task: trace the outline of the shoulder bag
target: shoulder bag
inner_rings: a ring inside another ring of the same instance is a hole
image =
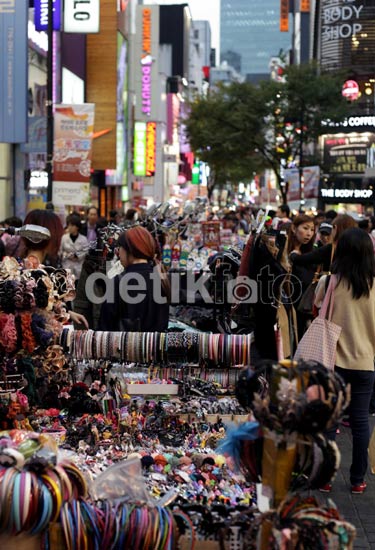
[[[327,291],[322,304],[318,317],[314,319],[300,341],[294,356],[294,360],[310,360],[319,362],[329,369],[335,369],[337,343],[341,333],[341,327],[331,321],[333,311],[334,299],[334,292],[336,284],[336,277],[331,275]]]
[[[321,264],[315,273],[312,281],[307,288],[303,294],[298,304],[297,309],[298,312],[311,315],[313,311],[313,308],[317,283],[319,282],[320,276],[324,274],[321,270]]]

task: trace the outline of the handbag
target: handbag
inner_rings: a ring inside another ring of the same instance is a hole
[[[294,356],[294,360],[316,361],[322,364],[329,369],[333,370],[335,365],[337,344],[342,328],[331,321],[334,301],[334,291],[336,284],[336,280],[335,276],[331,275],[327,291],[322,304],[318,317],[314,319],[300,341]]]
[[[297,309],[298,312],[303,314],[312,315],[315,297],[315,293],[317,285],[321,276],[324,274],[321,270],[321,266],[320,265],[314,275],[314,277],[312,281],[307,288],[303,294],[298,304]]]

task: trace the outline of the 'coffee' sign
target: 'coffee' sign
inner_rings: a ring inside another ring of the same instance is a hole
[[[100,22],[100,0],[65,0],[64,7],[64,30],[65,32],[86,34],[99,32]]]

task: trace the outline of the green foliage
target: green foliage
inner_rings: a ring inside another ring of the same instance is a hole
[[[288,162],[299,159],[302,147],[317,140],[318,136],[326,131],[323,122],[329,119],[334,122],[340,121],[350,114],[350,106],[342,96],[341,89],[345,77],[339,74],[335,75],[319,74],[315,64],[290,66],[285,69],[285,83],[263,81],[257,86],[250,83],[232,83],[228,85],[221,85],[204,97],[199,97],[190,104],[190,114],[186,124],[188,137],[193,151],[202,160],[210,165],[213,175],[212,188],[216,183],[246,181],[252,179],[254,173],[269,168],[273,169],[280,185],[280,166],[283,161]],[[284,195],[285,201],[287,188],[280,188]]]

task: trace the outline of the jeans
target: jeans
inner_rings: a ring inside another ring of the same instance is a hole
[[[352,485],[358,485],[364,481],[364,477],[367,471],[368,461],[368,448],[370,436],[369,429],[369,406],[374,384],[375,371],[370,371],[343,369],[339,367],[335,367],[335,372],[341,376],[346,384],[350,384],[351,388],[351,398],[348,410],[353,442],[352,457],[352,462],[350,470],[350,481]]]

